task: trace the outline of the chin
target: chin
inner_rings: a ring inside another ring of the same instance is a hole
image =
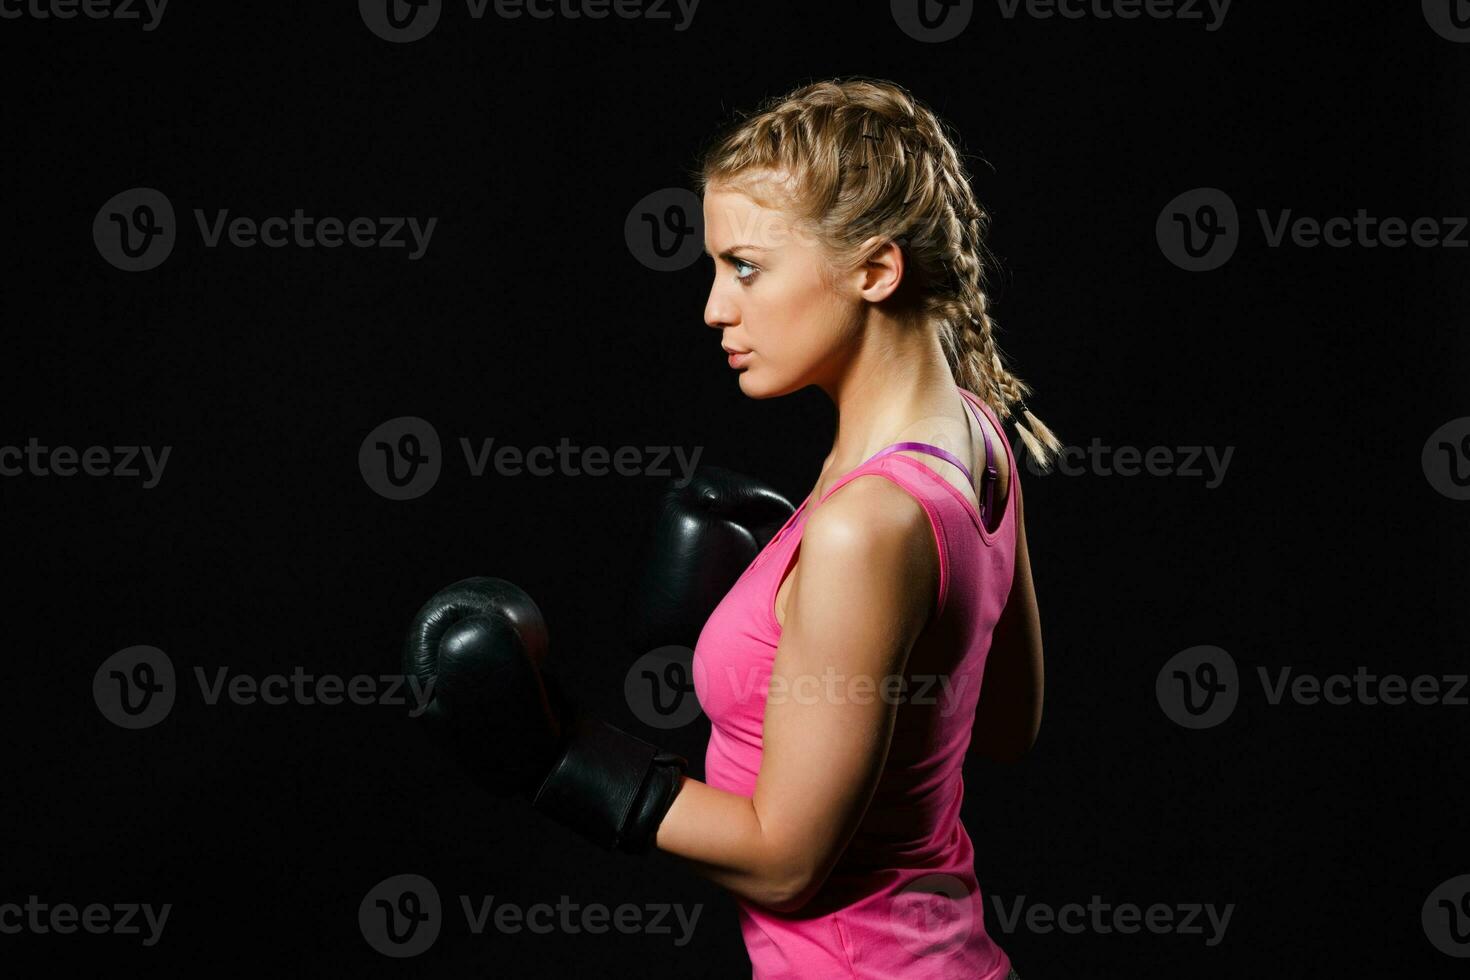
[[[778,397],[789,393],[794,389],[790,387],[771,383],[761,377],[760,373],[747,369],[740,372],[739,385],[743,394],[752,399],[764,399]]]

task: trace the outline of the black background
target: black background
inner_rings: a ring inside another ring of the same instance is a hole
[[[1464,249],[1266,246],[1255,209],[1311,216],[1464,216],[1470,50],[1432,32],[1417,4],[1237,4],[1216,32],[1199,21],[1008,18],[984,3],[959,39],[921,44],[899,30],[886,5],[702,3],[689,30],[651,20],[473,20],[452,4],[430,37],[397,46],[372,35],[351,3],[170,6],[157,31],[118,21],[0,20],[6,246],[0,444],[173,446],[163,481],[23,476],[2,479],[5,628],[3,901],[173,903],[158,946],[119,936],[0,935],[0,971],[31,977],[102,961],[111,974],[749,976],[731,898],[666,855],[613,856],[466,782],[392,707],[204,705],[190,672],[377,674],[395,669],[403,627],[430,592],[470,573],[505,576],[536,597],[575,692],[614,722],[702,761],[707,722],[662,734],[641,727],[621,697],[630,653],[617,629],[663,476],[469,477],[455,442],[703,447],[701,462],[757,473],[797,501],[810,489],[834,431],[832,406],[815,388],[769,402],[744,399],[702,315],[711,265],[655,273],[629,253],[623,219],[644,194],[684,184],[698,148],[733,112],[806,81],[857,72],[902,82],[957,128],[974,157],[976,193],[993,214],[993,311],[1034,410],[1069,445],[1236,447],[1225,480],[1023,473],[1028,532],[1046,638],[1048,696],[1039,744],[1018,767],[968,760],[965,814],[983,890],[1006,901],[1236,904],[1224,942],[1209,948],[1201,936],[1003,931],[988,901],[987,923],[1024,977],[1461,976],[1424,936],[1419,909],[1436,884],[1467,871],[1463,707],[1267,704],[1255,668],[1438,675],[1465,671],[1467,506],[1433,490],[1419,462],[1426,438],[1467,409]],[[373,952],[357,927],[357,904],[385,876],[423,873],[447,900],[704,905],[691,943],[663,935],[469,935],[456,906],[432,950],[404,962]],[[192,209],[264,218],[300,207],[313,216],[438,216],[424,259],[387,249],[203,248]],[[188,681],[167,720],[141,732],[115,728],[92,703],[92,676],[106,656],[135,643],[161,647]],[[1219,728],[1189,732],[1164,717],[1153,691],[1163,661],[1198,643],[1228,649],[1246,681],[1239,708]],[[129,275],[103,261],[90,235],[94,214],[120,190],[158,187],[180,213],[180,243],[158,269]],[[356,452],[370,429],[403,414],[431,420],[446,445],[445,474],[423,498],[390,502],[363,482]],[[1245,229],[1235,257],[1215,272],[1185,273],[1160,254],[1154,221],[1173,196],[1216,186],[1237,202]]]

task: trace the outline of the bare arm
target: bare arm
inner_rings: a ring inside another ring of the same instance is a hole
[[[984,757],[1003,763],[1016,762],[1028,752],[1036,740],[1041,722],[1044,688],[1044,667],[1041,628],[1025,532],[1023,499],[1016,474],[1017,538],[1014,578],[1007,604],[997,624],[983,678],[971,745]]]
[[[936,604],[939,558],[932,529],[920,504],[883,477],[860,476],[812,513],[802,534],[801,557],[793,574],[786,619],[774,660],[764,719],[763,759],[751,799],[688,778],[657,831],[656,846],[685,859],[695,871],[747,899],[779,911],[793,911],[807,903],[825,881],[867,809],[886,760],[897,708],[893,698],[877,695],[883,678],[902,674],[911,648]],[[866,677],[873,682],[863,690],[849,684],[828,688],[827,668],[846,680]]]

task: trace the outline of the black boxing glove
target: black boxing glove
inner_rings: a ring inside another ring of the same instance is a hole
[[[541,675],[548,648],[546,628],[539,609],[525,592],[505,580],[481,577],[462,580],[440,591],[420,609],[409,631],[403,656],[405,674],[417,678],[430,698],[419,718],[423,728],[495,795],[525,795],[537,809],[607,849],[641,854],[651,848],[654,834],[681,787],[688,761],[597,719],[578,715],[550,674]]]
[[[692,649],[708,617],[730,588],[795,510],[792,504],[770,486],[749,476],[719,467],[704,467],[684,487],[670,486],[663,494],[652,541],[638,588],[629,600],[629,634],[635,648],[644,652],[663,645],[678,645]]]

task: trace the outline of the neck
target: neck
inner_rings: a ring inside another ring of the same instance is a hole
[[[839,477],[888,445],[908,439],[923,441],[924,431],[952,417],[957,404],[956,383],[934,329],[900,322],[875,312],[863,329],[856,352],[833,378],[820,384],[837,407],[837,431],[819,483]]]

